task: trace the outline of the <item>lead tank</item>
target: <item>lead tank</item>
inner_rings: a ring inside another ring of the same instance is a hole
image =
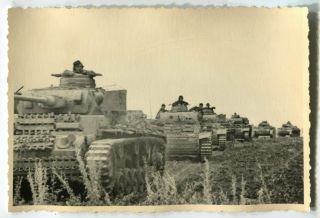
[[[144,175],[145,164],[154,166],[158,170],[163,170],[165,163],[165,140],[161,132],[153,131],[152,127],[144,125],[137,126],[126,119],[126,90],[120,90],[108,91],[102,88],[97,88],[93,77],[100,76],[92,71],[83,70],[79,73],[67,70],[60,74],[52,74],[60,79],[60,85],[46,88],[35,89],[14,95],[17,113],[14,120],[14,141],[13,145],[14,155],[13,171],[14,179],[18,176],[26,176],[28,172],[35,170],[35,163],[41,161],[43,167],[62,171],[70,180],[82,178],[78,163],[82,162],[87,166],[87,170],[94,168],[101,174],[101,183],[110,194],[129,193],[136,189],[143,191],[145,186]]]

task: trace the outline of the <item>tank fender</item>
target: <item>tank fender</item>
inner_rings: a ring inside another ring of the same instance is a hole
[[[199,140],[207,138],[211,138],[212,134],[211,132],[200,132],[199,135]]]
[[[216,130],[216,134],[218,135],[227,134],[227,129],[223,128],[220,128]]]

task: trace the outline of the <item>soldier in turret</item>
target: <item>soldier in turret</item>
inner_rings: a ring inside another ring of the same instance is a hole
[[[89,76],[89,77],[93,77],[98,75],[102,75],[101,74],[97,74],[93,71],[86,70],[82,69],[84,68],[84,65],[78,60],[74,62],[73,65],[73,72],[76,73]]]
[[[214,110],[215,108],[216,107],[211,107],[209,103],[207,103],[205,108],[203,108],[203,113],[206,114],[215,114]]]
[[[187,108],[189,104],[188,102],[184,101],[183,97],[184,96],[180,95],[177,101],[175,101],[172,105],[172,111],[175,111],[184,112],[188,111],[188,108]]]
[[[84,69],[83,71],[84,65],[78,60],[74,62],[73,63],[73,72],[75,73],[84,74]]]
[[[188,110],[191,111],[196,111],[197,112],[201,110],[202,112],[203,107],[203,103],[200,103],[199,106],[195,106]]]
[[[240,118],[240,115],[235,112],[232,116],[232,118]]]
[[[74,62],[73,63],[73,69],[72,71],[68,70],[66,70],[61,74],[52,74],[52,76],[61,77],[71,77],[75,75],[75,74],[82,75],[86,75],[92,78],[96,76],[100,76],[102,75],[94,72],[95,71],[88,70],[84,70],[84,65],[78,60]]]
[[[161,107],[156,116],[156,119],[160,119],[160,113],[163,112],[167,112],[166,107],[166,105],[164,104],[162,104]]]
[[[190,109],[189,111],[192,112],[193,111],[198,112],[198,118],[201,119],[202,119],[203,115],[203,103],[200,103],[199,106],[195,106]]]

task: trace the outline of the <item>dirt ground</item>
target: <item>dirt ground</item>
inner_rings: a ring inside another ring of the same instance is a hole
[[[217,194],[222,192],[232,199],[232,192],[236,191],[237,195],[245,194],[244,195],[248,202],[255,203],[261,203],[261,200],[270,203],[303,203],[303,142],[302,138],[279,138],[275,139],[261,139],[243,143],[237,142],[234,144],[228,143],[225,151],[221,152],[215,152],[209,160],[210,172],[211,192]],[[199,180],[203,165],[195,160],[186,159],[177,161],[167,161],[166,165],[166,169],[169,174],[174,177],[178,190],[183,188],[185,183]],[[245,193],[241,193],[243,190],[242,185],[244,185]]]

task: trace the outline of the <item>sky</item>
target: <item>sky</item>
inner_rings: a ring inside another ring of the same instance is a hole
[[[72,63],[76,60],[81,60],[86,69],[101,73],[103,77],[96,77],[97,86],[109,89],[128,89],[127,105],[130,110],[142,109],[148,116],[155,116],[162,103],[169,105],[181,95],[192,105],[208,102],[216,107],[216,112],[230,115],[235,112],[247,117],[254,125],[265,119],[276,127],[289,120],[294,124],[302,126],[308,113],[307,36],[307,26],[306,11],[299,9],[153,9],[132,9],[9,9],[9,84],[13,91],[24,85],[26,90],[59,84],[57,78],[49,76],[53,73],[59,73],[72,68]]]

